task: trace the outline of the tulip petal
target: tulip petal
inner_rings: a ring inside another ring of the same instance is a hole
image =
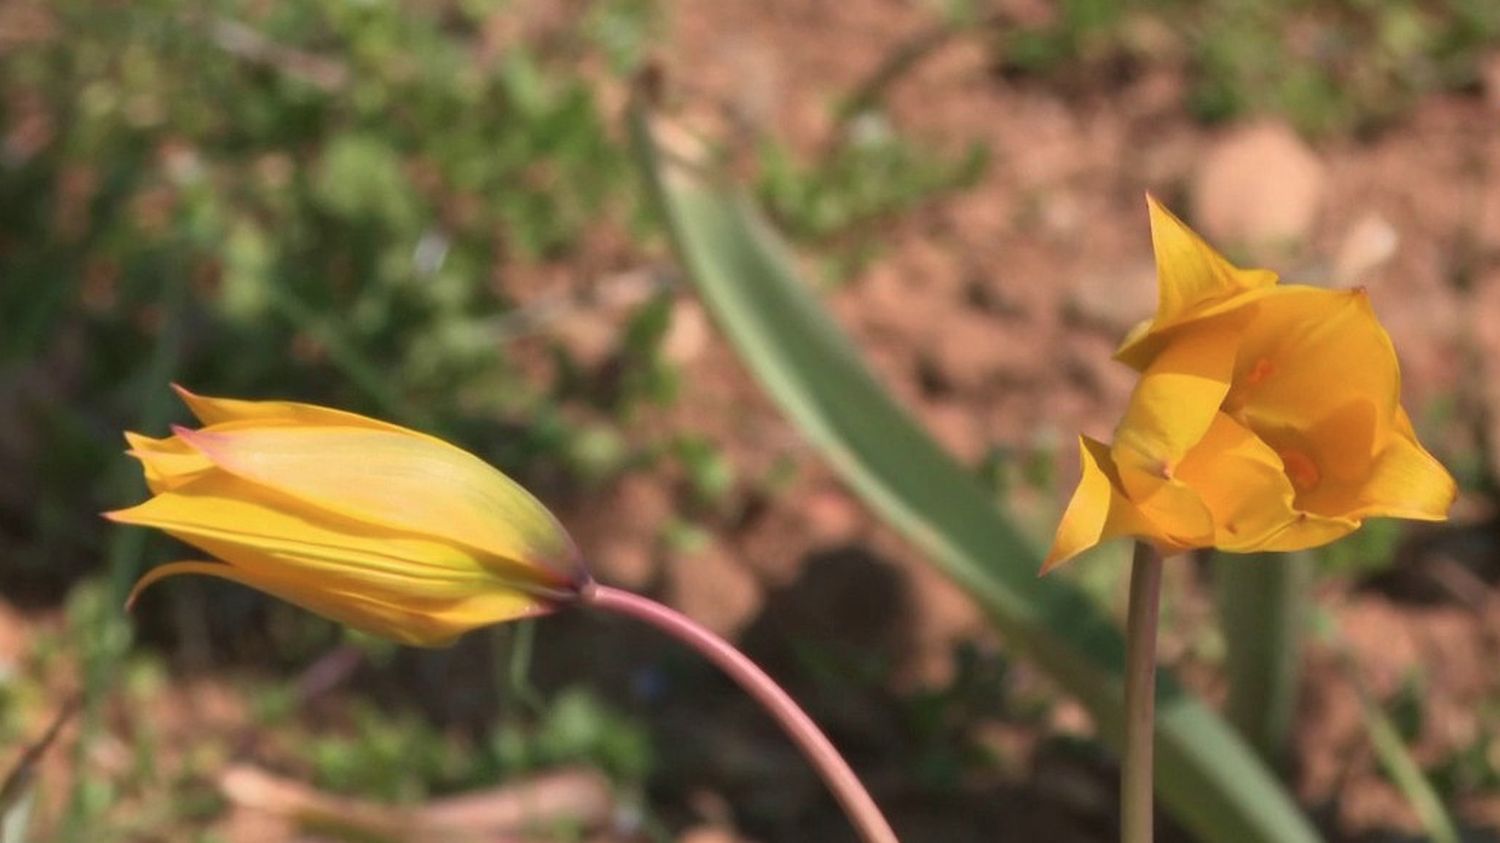
[[[1326,542],[1358,527],[1358,521],[1346,519],[1324,519],[1299,512],[1294,508],[1295,490],[1276,451],[1249,430],[1221,412],[1199,445],[1184,459],[1177,472],[1178,479],[1195,489],[1212,514],[1215,530],[1212,545],[1228,552],[1254,552],[1269,549],[1270,543],[1288,540],[1287,530],[1297,524],[1294,534],[1307,537],[1317,530]]]
[[[358,590],[343,590],[265,570],[245,569],[231,564],[196,561],[182,561],[154,567],[136,583],[126,602],[132,605],[146,588],[166,577],[182,574],[208,575],[240,583],[364,632],[415,646],[436,647],[447,645],[466,631],[495,623],[548,613],[552,606],[519,593],[507,591],[479,591],[452,600],[383,600]]]
[[[344,427],[357,427],[404,433],[425,438],[432,438],[422,433],[355,413],[309,404],[285,401],[256,401],[211,397],[198,395],[174,383],[173,388],[195,416],[206,427],[238,422],[250,422],[305,426],[326,425]]]
[[[367,523],[446,540],[502,560],[510,560],[548,572],[559,585],[581,578],[577,554],[565,532],[547,509],[517,484],[473,455],[434,439],[370,428],[277,426],[234,429],[177,430],[177,435],[199,450],[224,471],[322,510]]]
[[[1149,535],[1152,530],[1150,526],[1121,491],[1108,446],[1086,436],[1080,436],[1081,479],[1057,529],[1054,543],[1043,564],[1040,574],[1047,574],[1080,553],[1108,539],[1126,535]]]
[[[126,431],[125,437],[130,447],[129,454],[141,462],[148,487],[153,493],[159,493],[176,488],[213,469],[213,463],[185,442],[175,437],[157,439]]]
[[[1350,513],[1355,517],[1393,517],[1433,521],[1445,520],[1449,509],[1457,498],[1457,486],[1451,475],[1417,440],[1405,411],[1398,408],[1395,424],[1397,431],[1376,460],[1373,473],[1361,490],[1359,503]]]
[[[363,523],[309,506],[218,470],[128,509],[105,514],[113,521],[162,529],[180,540],[246,568],[303,568],[309,578],[359,584],[388,594],[433,595],[462,591],[507,589],[541,593],[555,589],[550,573],[508,559],[486,560],[463,545],[434,540],[387,527]]]
[[[1254,318],[1245,329],[1235,375],[1235,388],[1225,401],[1225,409],[1254,430],[1284,428],[1307,430],[1333,416],[1352,421],[1361,413],[1373,413],[1358,442],[1342,441],[1355,430],[1339,430],[1326,445],[1361,449],[1366,460],[1373,457],[1377,447],[1390,430],[1399,404],[1400,376],[1396,355],[1388,335],[1378,322],[1366,294],[1359,290],[1330,290],[1288,285],[1258,301]],[[1368,405],[1368,410],[1351,409],[1358,404]]]
[[[1171,324],[1207,304],[1222,301],[1241,293],[1275,284],[1277,275],[1265,270],[1242,270],[1232,265],[1181,220],[1148,193],[1152,240],[1158,276],[1159,298],[1156,320],[1160,326]]]
[[[1116,432],[1111,453],[1128,496],[1140,505],[1158,493],[1172,479],[1178,463],[1207,434],[1229,389],[1237,353],[1238,338],[1245,316],[1235,312],[1188,325],[1174,332],[1169,343],[1142,374]]]
[[[1180,326],[1245,307],[1276,287],[1277,275],[1273,272],[1261,269],[1241,269],[1232,265],[1176,216],[1148,194],[1152,239],[1158,278],[1158,309],[1154,317],[1132,329],[1114,357],[1138,369],[1144,369],[1168,341],[1165,334]]]

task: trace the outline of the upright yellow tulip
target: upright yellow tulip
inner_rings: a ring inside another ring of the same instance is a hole
[[[1400,377],[1395,351],[1362,289],[1334,290],[1278,284],[1274,272],[1235,268],[1160,204],[1148,197],[1159,288],[1158,313],[1128,336],[1115,357],[1142,373],[1110,446],[1081,436],[1082,478],[1061,521],[1043,573],[1100,542],[1118,536],[1135,536],[1169,552],[1208,546],[1234,552],[1297,550],[1328,543],[1358,528],[1364,518],[1382,516],[1442,521],[1457,493],[1452,477],[1420,444],[1399,401]]]
[[[125,434],[154,496],[140,505],[105,515],[118,522],[158,528],[222,561],[180,561],[154,568],[136,585],[129,600],[162,578],[187,573],[211,575],[248,585],[358,629],[409,644],[439,647],[474,627],[547,612],[572,599],[589,580],[571,540],[549,511],[522,488],[475,456],[433,437],[352,413],[298,403],[207,398],[177,390],[205,427],[197,430],[174,428],[174,436],[162,439]]]

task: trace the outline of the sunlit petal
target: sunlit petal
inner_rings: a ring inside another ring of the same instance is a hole
[[[188,572],[241,582],[358,629],[409,644],[440,646],[473,627],[546,612],[577,598],[590,581],[569,538],[549,512],[516,484],[472,455],[431,436],[341,411],[287,402],[251,402],[202,397],[178,390],[208,427],[197,431],[179,428],[165,440],[126,434],[155,496],[139,505],[105,514],[117,522],[157,528],[218,558],[221,562],[180,562],[158,568],[144,576],[130,597],[166,577]]]
[[[1405,412],[1398,409],[1395,434],[1376,460],[1372,475],[1361,493],[1360,499],[1352,514],[1359,517],[1396,517],[1420,520],[1444,520],[1457,495],[1457,487],[1452,477],[1434,457],[1417,441]]]
[[[1086,550],[1108,539],[1125,535],[1147,535],[1152,529],[1121,491],[1107,445],[1084,436],[1080,437],[1081,479],[1058,527],[1052,548],[1042,566],[1041,573],[1045,574]]]
[[[1266,270],[1236,268],[1153,197],[1147,196],[1158,279],[1158,309],[1154,317],[1138,326],[1126,337],[1115,357],[1137,369],[1144,369],[1159,350],[1170,341],[1166,335],[1178,326],[1224,314],[1247,306],[1275,287],[1277,274]]]
[[[129,454],[141,462],[146,482],[151,491],[158,493],[175,488],[213,469],[213,463],[202,454],[177,437],[157,439],[126,431],[125,437],[130,447]]]
[[[1142,502],[1157,494],[1173,476],[1177,465],[1208,431],[1230,389],[1240,336],[1245,321],[1243,314],[1228,314],[1180,328],[1141,376],[1117,430],[1111,452],[1125,489],[1134,501]]]
[[[427,438],[371,428],[278,426],[261,428],[180,430],[176,433],[226,472],[302,501],[308,505],[364,522],[447,539],[491,555],[549,569],[565,579],[577,575],[577,553],[549,511],[517,484],[473,455]]]
[[[185,574],[207,575],[243,584],[363,632],[414,646],[434,647],[447,645],[463,633],[482,626],[548,613],[553,606],[522,594],[494,590],[473,592],[457,598],[438,600],[418,598],[398,601],[376,598],[364,591],[311,584],[305,580],[266,570],[249,570],[225,563],[184,561],[154,567],[136,583],[126,603],[133,604],[145,589],[167,577]]]
[[[443,581],[463,584],[465,588],[502,587],[535,592],[556,590],[560,584],[551,571],[504,558],[490,558],[465,546],[386,526],[364,523],[338,514],[296,505],[297,501],[222,472],[215,472],[128,509],[106,514],[117,522],[157,528],[222,558],[244,559],[235,548],[246,548],[261,558],[283,558],[324,578],[348,570],[376,585],[384,579],[393,579],[389,587],[397,589]]]

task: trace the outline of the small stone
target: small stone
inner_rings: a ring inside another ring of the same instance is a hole
[[[825,544],[837,544],[849,542],[856,537],[861,527],[862,515],[859,505],[845,492],[836,488],[826,488],[809,494],[800,508],[801,513],[809,533],[818,541]]]
[[[1334,281],[1337,286],[1350,286],[1358,284],[1363,279],[1387,263],[1396,255],[1400,241],[1399,232],[1378,212],[1371,211],[1360,217],[1351,228],[1340,246],[1334,263]]]
[[[1225,246],[1235,245],[1249,249],[1282,248],[1306,242],[1325,198],[1327,179],[1323,163],[1290,127],[1278,121],[1248,125],[1229,131],[1210,148],[1191,185],[1195,221],[1208,241]]]
[[[722,636],[732,638],[752,619],[762,605],[762,587],[746,566],[739,563],[727,549],[715,543],[697,552],[673,555],[668,561],[670,580],[669,601],[685,614]]]
[[[618,345],[618,323],[597,310],[579,310],[558,320],[552,329],[552,335],[578,365],[591,369],[600,366],[611,356]]]
[[[686,365],[699,357],[707,346],[710,335],[708,320],[701,305],[695,299],[680,299],[673,304],[669,328],[662,342],[661,351],[666,360],[675,365]]]
[[[629,538],[603,540],[590,557],[591,566],[599,577],[608,582],[628,589],[639,590],[647,586],[655,576],[657,568],[656,560],[649,547],[645,546],[641,541]]]

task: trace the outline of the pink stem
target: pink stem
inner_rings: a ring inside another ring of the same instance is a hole
[[[812,720],[773,679],[733,646],[686,616],[662,604],[629,592],[592,583],[581,589],[580,598],[583,603],[643,621],[694,649],[729,675],[763,707],[783,728],[818,772],[866,843],[899,843],[897,838],[876,804],[838,751]]]

